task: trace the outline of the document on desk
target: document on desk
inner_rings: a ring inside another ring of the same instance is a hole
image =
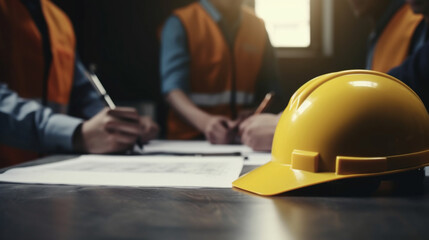
[[[180,140],[153,140],[148,144],[144,146],[143,153],[179,153],[188,154],[186,153],[195,154],[229,154],[233,155],[237,153],[243,155],[254,151],[248,146],[235,144],[231,145],[213,144],[207,141],[200,141],[188,140],[184,141]]]
[[[244,145],[240,145],[236,144],[232,145],[212,144],[207,141],[191,141],[187,140],[185,141],[179,140],[152,140],[148,144],[144,146],[142,154],[147,155],[174,155],[178,156],[183,155],[221,156],[242,156],[245,160],[243,165],[263,165],[271,160],[271,154],[268,152],[257,152],[253,151],[250,147]]]
[[[0,181],[9,182],[28,183],[51,184],[84,185],[123,186],[144,187],[169,187],[220,188],[231,188],[234,180],[238,178],[243,166],[243,161],[242,157],[215,157],[181,156],[120,156],[98,155],[83,155],[76,158],[59,162],[27,167],[17,168],[11,169],[0,175]]]

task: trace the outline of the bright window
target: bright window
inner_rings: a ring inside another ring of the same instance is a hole
[[[311,39],[310,32],[310,0],[255,0],[255,11],[257,15],[263,19],[266,25],[266,28],[273,46],[276,47],[297,47],[302,48],[309,47]]]

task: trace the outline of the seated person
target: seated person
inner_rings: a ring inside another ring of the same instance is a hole
[[[65,14],[50,1],[30,0],[20,0],[14,1],[0,0],[0,166],[7,166],[37,158],[39,153],[59,153],[63,152],[94,153],[107,153],[127,150],[140,138],[145,141],[155,137],[158,131],[158,126],[149,119],[140,117],[135,109],[129,108],[118,108],[111,110],[105,108],[85,75],[85,69],[75,53],[75,37],[71,23]]]
[[[185,7],[175,10],[174,14],[167,20],[162,31],[161,50],[161,68],[162,90],[171,109],[168,116],[168,139],[196,139],[204,137],[212,143],[221,144],[231,143],[236,129],[236,121],[245,108],[253,105],[261,100],[267,92],[279,90],[276,63],[273,50],[266,31],[263,22],[248,9],[242,6],[243,0],[202,0]]]

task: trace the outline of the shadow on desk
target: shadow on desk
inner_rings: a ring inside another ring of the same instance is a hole
[[[392,197],[399,196],[410,196],[423,195],[426,185],[428,188],[429,180],[425,176],[425,172],[424,168],[382,176],[345,179],[337,181],[325,183],[297,190],[284,194],[286,196],[290,195],[299,196],[322,196],[345,197],[365,197],[388,196]]]
[[[408,181],[414,181],[413,177],[407,174],[417,175],[410,173],[397,176],[389,176],[383,179],[376,190],[365,194],[361,191],[359,195],[340,191],[345,187],[357,187],[363,184],[376,184],[376,179],[364,179],[359,183],[350,181],[339,183],[324,184],[269,197],[258,197],[267,201],[263,211],[259,211],[257,218],[250,214],[246,221],[246,225],[255,227],[254,232],[255,236],[265,235],[265,239],[279,239],[279,235],[286,239],[427,239],[428,230],[426,225],[429,218],[428,196],[429,190],[429,177],[421,179],[420,184],[406,190],[403,185],[397,183],[398,180],[411,177]],[[246,192],[248,196],[256,195]],[[234,189],[241,193],[245,191]],[[375,190],[370,188],[366,189]]]

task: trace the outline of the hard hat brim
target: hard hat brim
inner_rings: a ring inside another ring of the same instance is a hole
[[[317,173],[293,169],[288,165],[272,161],[265,164],[242,176],[233,182],[232,185],[237,188],[261,195],[268,196],[275,195],[286,192],[306,187],[334,181],[342,179],[375,176],[391,174],[420,168],[423,166],[419,166],[391,171],[376,173],[366,174],[338,175],[332,172],[327,172]]]

